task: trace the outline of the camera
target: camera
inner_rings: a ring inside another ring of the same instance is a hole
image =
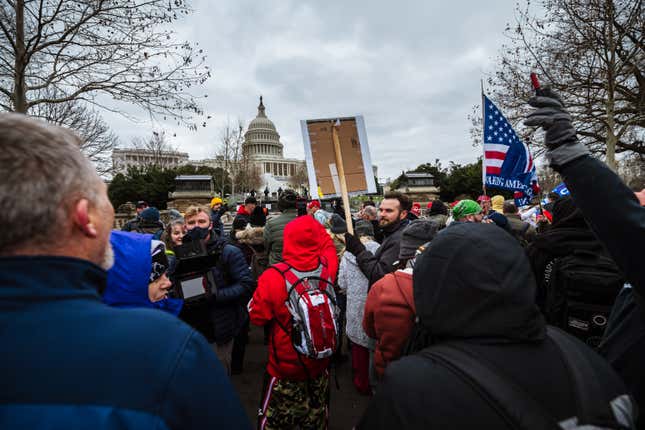
[[[186,237],[183,243],[175,249],[176,265],[171,275],[172,287],[172,296],[183,299],[186,303],[205,301],[217,294],[217,286],[210,269],[216,266],[219,258],[218,253],[208,253],[204,240],[186,240]]]

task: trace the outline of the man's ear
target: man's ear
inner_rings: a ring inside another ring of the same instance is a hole
[[[88,199],[79,199],[74,205],[72,214],[72,218],[76,228],[83,232],[87,237],[93,238],[97,237],[98,233],[95,226],[90,218],[89,207],[90,205]]]
[[[407,210],[401,210],[399,217],[400,220],[403,220],[407,218],[408,212]]]

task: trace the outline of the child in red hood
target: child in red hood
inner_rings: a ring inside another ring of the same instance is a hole
[[[248,306],[251,323],[260,326],[270,325],[271,329],[269,344],[269,359],[259,416],[259,428],[327,428],[327,402],[329,391],[329,379],[327,371],[329,364],[329,358],[314,360],[298,354],[292,344],[291,335],[280,327],[291,328],[291,315],[286,307],[287,291],[284,276],[277,270],[268,269],[259,278],[257,288]],[[335,282],[338,268],[338,262],[334,245],[328,233],[313,217],[304,216],[297,218],[286,225],[284,235],[283,261],[298,271],[314,271],[322,261]]]

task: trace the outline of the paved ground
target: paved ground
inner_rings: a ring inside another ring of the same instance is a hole
[[[250,341],[246,352],[244,373],[240,375],[234,375],[232,379],[244,406],[252,422],[256,422],[257,413],[263,376],[267,357],[267,348],[263,343],[263,329],[251,326]],[[332,373],[330,417],[329,430],[351,429],[355,425],[367,405],[369,398],[358,394],[351,381],[351,366],[349,360],[337,369],[340,390],[336,389]]]

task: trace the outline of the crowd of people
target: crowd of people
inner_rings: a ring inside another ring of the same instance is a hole
[[[251,194],[235,209],[216,196],[208,206],[189,206],[182,214],[174,209],[163,223],[159,210],[142,200],[136,203],[137,216],[119,231],[113,230],[114,214],[103,182],[79,149],[80,139],[70,131],[18,114],[0,114],[1,220],[10,227],[0,237],[0,314],[3,354],[0,428],[203,428],[251,428],[229,376],[243,372],[250,325],[263,328],[268,357],[264,379],[258,382],[258,429],[322,429],[328,427],[331,371],[349,356],[354,390],[371,399],[359,421],[345,425],[362,429],[421,428],[645,428],[645,420],[638,420],[638,405],[645,405],[645,282],[640,245],[645,243],[645,191],[634,192],[578,141],[570,119],[556,94],[540,89],[526,124],[544,128],[548,162],[565,181],[571,196],[550,195],[548,205],[520,208],[500,195],[466,198],[447,204],[436,198],[424,207],[398,192],[386,193],[379,202],[365,201],[358,212],[348,213],[339,200],[327,207],[319,200],[304,202],[293,189],[280,192],[277,213],[271,213]],[[197,280],[197,293],[190,297],[183,288],[190,274]],[[236,214],[228,233],[221,218],[232,209]],[[199,256],[210,263],[204,268],[191,265]],[[23,199],[27,194],[40,203],[35,207]]]

